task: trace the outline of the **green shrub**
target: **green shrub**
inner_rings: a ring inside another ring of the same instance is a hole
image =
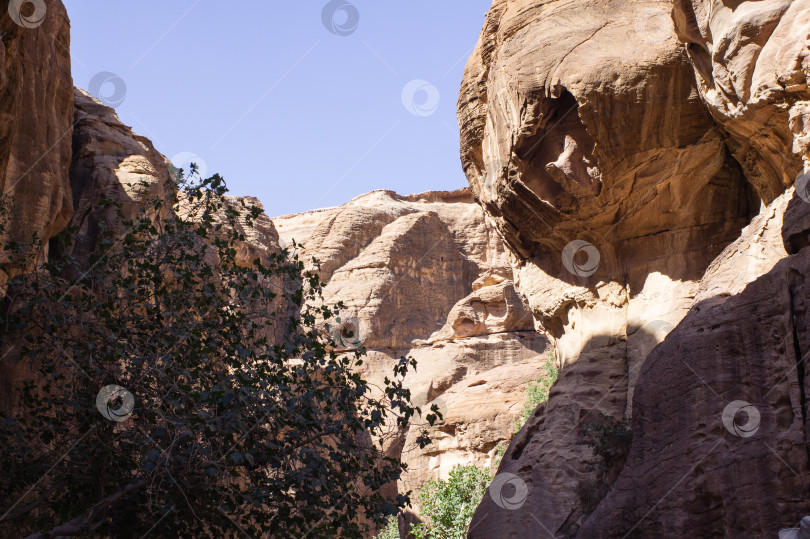
[[[549,353],[549,359],[543,364],[547,374],[544,378],[540,378],[530,382],[527,391],[527,400],[523,408],[521,420],[515,422],[513,433],[517,433],[527,422],[538,405],[548,400],[550,388],[556,381],[559,375],[553,356]]]
[[[588,421],[580,420],[580,438],[579,445],[586,445],[592,448],[596,463],[591,469],[597,471],[596,479],[586,479],[578,484],[577,493],[585,514],[591,513],[608,492],[618,477],[626,462],[632,441],[632,432],[629,419],[625,418],[618,419],[598,413],[594,419]]]
[[[421,516],[426,522],[411,526],[411,533],[418,539],[464,539],[475,509],[481,501],[492,478],[486,473],[473,466],[456,465],[451,471],[448,480],[429,481],[422,487],[418,498],[422,507]]]
[[[375,539],[400,539],[400,536],[398,524],[398,520],[397,516],[391,516],[388,520],[386,525],[375,537]]]

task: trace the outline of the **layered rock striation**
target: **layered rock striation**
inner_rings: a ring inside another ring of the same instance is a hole
[[[352,320],[358,337],[368,351],[364,375],[379,386],[401,356],[416,358],[418,367],[405,378],[415,403],[426,410],[436,403],[445,418],[428,430],[435,443],[420,450],[415,440],[427,422],[420,417],[408,431],[394,433],[388,445],[409,467],[399,486],[400,492],[417,491],[427,479],[445,478],[455,464],[472,464],[485,469],[492,467],[499,444],[509,443],[515,422],[520,418],[529,382],[547,375],[543,367],[548,351],[548,340],[534,329],[533,317],[515,292],[507,253],[499,236],[485,224],[484,213],[474,202],[468,190],[401,196],[389,191],[375,191],[337,207],[272,219],[285,245],[295,250],[303,261],[319,260],[306,266],[324,279],[324,298],[328,304],[344,303],[344,319]]]
[[[807,209],[789,187],[808,161],[805,119],[807,38],[810,27],[807,2],[617,1],[540,2],[529,0],[494,1],[465,74],[459,101],[462,163],[476,198],[513,253],[516,289],[527,301],[540,330],[552,341],[563,368],[550,397],[511,444],[499,469],[527,487],[519,503],[504,503],[500,492],[490,492],[476,511],[470,537],[522,537],[533,534],[582,537],[645,536],[663,528],[700,536],[767,536],[795,524],[806,510],[807,482],[800,479],[807,466],[803,369],[789,367],[803,364],[802,337],[791,337],[805,315],[793,291],[807,228],[795,224],[782,243],[783,216],[788,206],[794,222],[805,223]],[[599,461],[590,447],[581,444],[584,428],[602,416],[632,417],[633,442],[628,462],[616,484],[590,517],[582,490],[598,478]],[[778,411],[780,430],[759,434],[775,451],[745,445],[724,424],[723,408],[736,399]],[[806,181],[796,182],[801,196]]]

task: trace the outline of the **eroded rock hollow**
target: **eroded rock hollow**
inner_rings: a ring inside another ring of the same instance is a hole
[[[791,187],[807,162],[807,101],[808,1],[600,1],[550,2],[511,0],[494,2],[465,73],[458,105],[462,162],[474,194],[515,256],[515,285],[553,345],[562,373],[549,398],[511,444],[498,473],[515,475],[529,488],[522,503],[506,504],[492,491],[477,509],[469,537],[575,536],[580,537],[648,536],[665,529],[677,536],[771,537],[781,528],[795,526],[808,507],[807,454],[803,329],[806,315],[801,297],[807,206]],[[599,463],[591,447],[581,444],[584,426],[602,416],[632,418],[632,445],[627,463],[612,489],[593,509],[584,491],[597,480]],[[724,407],[737,400],[760,409],[762,425],[754,436],[743,439],[724,427]]]

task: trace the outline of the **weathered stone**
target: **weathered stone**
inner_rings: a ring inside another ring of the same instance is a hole
[[[685,45],[694,69],[698,88],[718,124],[727,134],[728,146],[763,200],[770,202],[795,180],[796,175],[802,171],[802,161],[810,162],[807,143],[808,98],[807,74],[810,67],[807,42],[810,29],[810,1],[776,0],[727,2],[716,0],[675,0],[673,14],[677,35]]]
[[[710,406],[699,398],[670,395],[668,403],[656,402],[661,376],[652,381],[643,374],[667,343],[681,342],[673,328],[686,316],[704,324],[691,338],[700,339],[717,326],[702,310],[719,309],[748,292],[786,256],[809,245],[810,218],[781,195],[808,161],[807,48],[808,2],[765,2],[676,1],[673,14],[671,2],[497,0],[493,5],[466,71],[459,100],[462,163],[476,197],[514,254],[515,286],[533,311],[538,328],[551,338],[563,370],[548,399],[510,445],[498,472],[514,474],[527,485],[526,502],[505,510],[491,494],[478,506],[469,537],[575,536],[586,515],[576,489],[595,480],[592,449],[579,445],[581,424],[599,415],[644,417],[654,405],[664,430],[671,415],[687,407],[697,417],[710,413]],[[645,461],[631,458],[620,486],[638,497],[612,492],[578,536],[595,537],[635,533],[621,514],[653,506],[670,472],[696,464],[691,447],[704,447],[703,421],[693,435],[679,430],[680,448],[643,441]],[[742,534],[743,525],[702,526],[699,509],[684,497],[666,502],[677,522],[671,527],[667,511],[659,510],[640,537],[665,528],[693,535]],[[759,474],[785,479],[784,490],[768,484],[780,506],[758,522],[752,505],[746,523],[750,537],[766,533],[766,525],[789,524],[805,506],[790,502],[792,479],[780,475],[771,461],[749,461]],[[703,349],[670,346],[667,358],[674,384],[685,384],[692,371],[670,367],[690,354],[709,355],[713,344],[703,341]],[[771,323],[759,318],[779,311],[753,311],[743,300],[728,317],[743,328]],[[734,490],[730,475],[716,481],[716,490]],[[742,389],[760,384],[755,377],[738,376]],[[790,356],[778,350],[773,365],[790,363]],[[787,311],[776,285],[770,285],[770,295]],[[775,334],[789,340],[789,328],[779,327]],[[782,229],[782,215],[796,225]],[[639,469],[660,473],[661,482]]]
[[[386,441],[392,454],[400,455],[409,468],[399,484],[400,492],[417,491],[428,479],[445,478],[455,464],[473,464],[486,470],[493,466],[498,446],[509,442],[516,421],[521,417],[529,381],[547,376],[542,363],[548,352],[548,340],[535,330],[532,316],[515,291],[507,255],[500,239],[485,223],[484,215],[467,190],[404,196],[381,190],[357,198],[344,206],[273,219],[282,239],[291,246],[293,238],[300,244],[299,255],[304,259],[318,258],[321,277],[327,282],[323,293],[328,304],[342,301],[347,307],[347,317],[358,322],[359,336],[369,352],[362,373],[371,383],[380,386],[401,355],[416,358],[418,367],[405,378],[415,404],[421,407],[425,416],[435,404],[445,418],[431,428],[424,417],[419,417],[406,433],[394,429]],[[415,440],[425,427],[435,443],[420,450]]]
[[[45,0],[45,15],[40,24],[27,28],[17,24],[8,12],[8,1],[0,2],[0,31],[2,35],[0,46],[0,192],[11,197],[13,204],[10,214],[0,216],[8,221],[0,240],[31,241],[34,234],[46,240],[65,227],[72,214],[71,192],[68,174],[71,158],[71,141],[73,114],[73,87],[70,66],[70,22],[61,0]],[[7,254],[1,253],[0,260],[4,260]],[[0,284],[6,279],[0,274]]]
[[[167,182],[169,178],[169,160],[157,151],[149,140],[132,132],[131,128],[121,122],[114,109],[103,104],[83,90],[75,89],[75,102],[72,161],[70,169],[70,178],[73,197],[74,213],[70,225],[77,230],[72,235],[71,253],[77,256],[81,256],[93,250],[102,227],[120,228],[121,224],[116,212],[120,211],[124,219],[131,220],[145,210],[144,205],[148,199],[157,198],[165,200],[169,206],[173,190],[167,192]],[[110,200],[119,204],[119,208],[103,203]]]
[[[624,470],[612,490],[578,532],[580,537],[646,536],[658,533],[663,525],[675,536],[772,537],[778,529],[793,526],[810,508],[810,458],[808,454],[806,393],[809,386],[804,364],[810,345],[807,299],[810,295],[810,250],[804,248],[789,257],[780,247],[779,217],[772,216],[745,230],[744,235],[721,255],[701,283],[701,292],[690,312],[645,361],[636,390],[633,420],[633,445]],[[768,210],[780,215],[793,190],[774,200]],[[810,213],[810,205],[795,197],[790,203],[800,205],[804,214]],[[769,263],[763,263],[763,248],[772,251]],[[742,274],[741,283],[732,278]]]

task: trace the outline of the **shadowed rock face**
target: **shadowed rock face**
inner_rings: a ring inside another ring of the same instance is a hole
[[[808,300],[810,296],[810,251],[806,248],[787,254],[781,244],[782,236],[810,233],[805,221],[810,217],[810,205],[793,195],[792,187],[766,210],[770,217],[745,230],[740,241],[729,247],[708,272],[701,285],[701,291],[688,315],[645,360],[636,389],[633,419],[634,442],[624,470],[612,490],[581,528],[578,537],[654,536],[665,524],[674,536],[727,537],[773,537],[779,529],[797,526],[801,518],[810,511],[810,454],[808,450],[807,391],[810,386],[803,362],[810,352]],[[749,283],[735,282],[736,269],[752,262],[768,270]],[[770,264],[762,264],[762,247],[771,252]],[[726,408],[741,400],[745,407]]]
[[[169,200],[172,193],[166,190],[166,183],[169,178],[169,160],[157,151],[149,140],[137,135],[119,119],[114,109],[103,104],[83,90],[75,89],[74,129],[72,133],[73,153],[70,170],[72,196],[75,209],[70,225],[76,228],[71,247],[74,255],[82,255],[93,250],[99,235],[102,222],[106,222],[107,226],[115,226],[117,219],[117,209],[101,203],[104,199],[114,201],[121,205],[120,210],[126,219],[134,219],[143,209],[147,198],[158,198]]]
[[[700,381],[682,360],[718,365],[713,378],[730,386],[718,393],[730,403],[733,385],[743,394],[762,383],[752,365],[761,363],[762,351],[752,342],[725,353],[711,337],[716,318],[740,329],[728,330],[742,341],[764,324],[773,330],[774,357],[767,368],[792,364],[791,353],[776,342],[790,339],[790,325],[769,325],[768,318],[793,309],[784,292],[792,281],[782,277],[763,281],[758,292],[749,292],[786,254],[779,231],[789,196],[782,194],[807,162],[806,65],[809,3],[804,1],[675,1],[640,2],[495,0],[466,71],[459,100],[462,163],[476,198],[517,258],[514,265],[516,290],[527,300],[538,325],[552,341],[564,368],[548,400],[511,444],[498,471],[515,475],[528,487],[522,503],[506,508],[495,492],[484,498],[472,523],[470,537],[579,536],[645,536],[668,527],[690,535],[765,536],[796,522],[806,509],[799,483],[783,475],[772,457],[759,459],[730,450],[713,461],[715,467],[747,462],[763,480],[751,479],[748,494],[759,488],[773,498],[760,510],[732,495],[734,475],[712,475],[705,467],[686,475],[699,490],[703,476],[714,496],[702,510],[696,497],[682,491],[652,508],[697,461],[694,449],[721,435],[713,401],[690,392]],[[616,487],[588,521],[577,488],[594,480],[592,450],[578,444],[581,424],[601,414],[633,417],[634,450]],[[708,308],[744,292],[772,306],[760,311],[743,299],[709,315]],[[786,241],[792,253],[809,244],[805,234],[796,231]],[[803,422],[798,422],[783,437],[803,441]],[[807,457],[784,449],[796,459],[793,468],[803,474]],[[694,333],[671,330],[688,314]],[[769,398],[788,400],[788,393],[775,389]],[[648,512],[656,517],[632,528]],[[717,520],[716,503],[728,516]],[[656,425],[647,425],[653,407]],[[687,410],[689,418],[671,419]]]
[[[30,241],[34,233],[45,239],[50,238],[66,225],[72,214],[71,194],[68,173],[71,157],[71,139],[73,115],[73,87],[70,66],[70,25],[66,11],[60,0],[45,0],[46,13],[39,27],[25,28],[14,22],[8,12],[9,1],[0,1],[0,31],[2,35],[0,42],[0,191],[12,198],[14,206],[3,240]],[[6,279],[0,275],[0,284]]]

